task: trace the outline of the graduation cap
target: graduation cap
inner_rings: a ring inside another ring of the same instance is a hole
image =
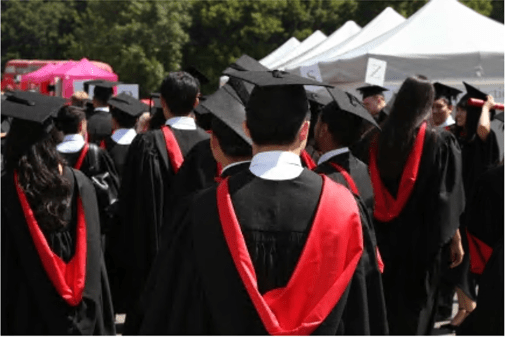
[[[379,129],[378,124],[359,99],[351,94],[334,87],[327,90],[332,97],[333,101],[337,104],[339,110],[355,115],[370,123]]]
[[[230,85],[226,84],[220,88],[214,93],[208,96],[207,100],[199,105],[208,110],[212,115],[220,120],[231,129],[245,141],[251,145],[252,141],[244,132],[242,125],[246,118],[245,106],[241,99],[235,91]]]
[[[269,87],[278,87],[301,86],[308,85],[328,87],[333,87],[332,85],[312,80],[311,79],[299,76],[283,71],[278,70],[268,71],[238,71],[230,70],[223,73],[228,76],[238,78],[247,82],[254,84],[258,87],[266,88]]]
[[[495,116],[494,120],[498,120],[504,123],[504,112],[502,112],[496,115]]]
[[[224,73],[231,77],[240,79],[249,83],[256,85],[251,94],[246,106],[248,110],[258,112],[263,115],[270,114],[277,119],[292,118],[298,119],[302,116],[306,116],[309,111],[309,105],[305,90],[303,85],[312,85],[316,86],[333,87],[330,85],[319,82],[303,77],[277,70],[271,71],[237,71],[231,70]]]
[[[127,115],[135,118],[139,116],[144,112],[149,110],[149,107],[144,103],[125,93],[122,93],[118,95],[109,99],[107,103],[118,111]]]
[[[95,80],[91,80],[83,82],[83,85],[84,91],[88,93],[90,84],[91,85],[96,85],[106,83],[114,84],[111,86],[114,86],[119,84],[122,82],[114,82],[108,81],[101,79],[97,79]]]
[[[487,99],[487,94],[484,93],[475,87],[468,84],[469,83],[463,82],[467,92],[468,98],[475,98],[480,99],[486,101]]]
[[[332,102],[333,99],[331,95],[327,92],[318,93],[309,91],[306,91],[308,100],[321,106],[324,106],[331,102]]]
[[[1,105],[2,115],[38,124],[47,132],[49,132],[53,126],[53,121],[60,107],[66,103],[66,99],[58,97],[46,96],[39,93],[18,91],[6,94],[6,99],[2,101]]]
[[[201,85],[205,85],[209,83],[209,79],[201,72],[196,68],[194,66],[190,66],[182,70],[190,74],[195,78],[198,79],[198,80]]]
[[[268,71],[269,69],[253,58],[245,54],[244,54],[239,58],[224,71],[228,71],[231,70],[248,71]]]
[[[387,91],[389,90],[385,88],[377,85],[367,85],[369,86],[365,86],[357,88],[357,89],[362,95],[362,99],[379,94],[381,94],[385,91]]]
[[[93,96],[100,100],[104,101],[108,101],[109,99],[113,94],[113,87],[119,84],[117,83],[119,82],[102,81],[102,82],[95,84]]]
[[[452,87],[443,84],[439,82],[434,82],[433,86],[435,90],[435,100],[436,100],[442,97],[447,99],[448,100],[450,105],[452,105],[453,100],[457,99],[456,98],[462,91]]]

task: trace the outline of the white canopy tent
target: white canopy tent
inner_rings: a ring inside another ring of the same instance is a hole
[[[271,69],[276,69],[286,62],[295,57],[311,49],[326,39],[327,37],[325,34],[318,30],[317,30],[303,41],[302,43],[280,59],[268,66]]]
[[[407,77],[414,74],[422,74],[433,80],[463,79],[471,82],[504,82],[504,43],[504,25],[480,14],[455,0],[432,0],[402,24],[369,42],[344,54],[317,63],[323,81],[334,84],[343,83],[354,83],[358,85],[364,82],[368,58],[373,57],[387,62],[385,78],[386,82],[401,82]]]
[[[390,7],[387,7],[377,16],[370,22],[357,34],[351,38],[337,45],[335,45],[329,49],[297,64],[293,63],[286,67],[287,69],[294,68],[298,66],[306,66],[331,60],[337,56],[347,52],[377,38],[378,37],[396,27],[406,21],[406,19]]]
[[[259,61],[261,64],[267,67],[274,63],[280,59],[291,51],[299,45],[302,43],[297,39],[295,37],[291,37],[290,39],[286,41],[286,42],[271,53]]]
[[[353,21],[349,20],[343,25],[339,28],[326,39],[317,45],[303,53],[289,60],[285,64],[281,65],[286,68],[290,68],[294,65],[300,64],[305,61],[334,47],[352,38],[356,35],[361,31],[361,27]]]

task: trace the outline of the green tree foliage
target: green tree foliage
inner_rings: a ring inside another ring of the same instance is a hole
[[[504,11],[505,13],[504,4],[504,0],[493,0],[492,2],[492,6],[493,8],[490,17],[495,20],[504,24]]]
[[[356,7],[356,2],[349,0],[344,1],[300,0],[230,0],[226,1],[195,1],[192,10],[193,23],[190,32],[190,42],[186,45],[184,61],[186,65],[194,65],[210,78],[211,83],[202,89],[204,93],[216,90],[221,72],[236,59],[245,53],[256,59],[260,59],[275,49],[286,40],[293,36],[301,40],[306,38],[316,30],[320,29],[326,34],[330,34],[347,21]]]
[[[387,7],[391,7],[407,19],[429,0],[379,0],[375,1],[355,0],[235,0],[139,1],[128,0],[116,1],[83,1],[11,0],[1,2],[2,68],[7,60],[14,58],[37,59],[79,59],[84,57],[109,63],[122,81],[139,84],[143,98],[157,89],[168,72],[192,65],[201,70],[211,81],[202,91],[208,94],[217,88],[220,75],[229,64],[245,53],[258,60],[269,54],[292,36],[302,41],[316,30],[320,30],[327,35],[331,34],[348,20],[353,20],[363,27]],[[504,23],[504,0],[459,0],[464,4],[484,15]]]
[[[70,48],[70,55],[75,58],[86,57],[90,59],[99,60],[110,64],[123,82],[140,84],[141,96],[148,96],[149,92],[157,90],[164,76],[170,71],[181,68],[182,48],[189,38],[187,30],[191,22],[189,11],[191,3],[180,1],[161,2],[155,1],[101,1],[99,2],[89,2],[86,8],[78,19],[78,26],[75,31],[75,39]]]
[[[2,36],[1,41],[1,55],[2,69],[7,61],[14,58],[35,59],[65,59],[67,56],[68,49],[73,40],[73,28],[75,25],[76,12],[73,1],[66,2],[24,1],[14,0],[12,1],[2,1],[1,6],[1,32]]]

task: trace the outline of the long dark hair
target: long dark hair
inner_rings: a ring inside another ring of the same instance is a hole
[[[466,119],[464,127],[457,126],[455,132],[460,141],[471,142],[476,137],[477,129],[482,109],[481,107],[476,107],[470,106],[467,102],[471,95],[465,94],[460,100],[457,105],[457,108],[460,108],[466,111]]]
[[[64,165],[64,161],[57,151],[56,146],[58,134],[54,127],[48,134],[39,124],[22,120],[14,119],[8,134],[5,147],[5,169],[10,172],[17,170],[20,187],[24,192],[41,229],[47,231],[57,230],[65,226],[64,213],[70,204],[71,187],[69,181],[60,174],[59,165]]]
[[[378,141],[378,168],[382,177],[389,179],[397,179],[401,174],[417,134],[417,130],[422,123],[429,116],[434,98],[434,90],[432,84],[426,79],[419,76],[407,78],[402,85],[393,104],[392,109],[388,118],[382,126],[382,132],[379,136]]]

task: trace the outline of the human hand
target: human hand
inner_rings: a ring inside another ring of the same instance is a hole
[[[464,254],[464,252],[462,244],[460,234],[458,229],[450,244],[450,253],[451,261],[450,268],[454,268],[461,264],[463,260]]]
[[[494,98],[490,95],[488,95],[486,100],[483,106],[483,108],[486,108],[488,110],[492,109],[495,104],[496,104]]]

